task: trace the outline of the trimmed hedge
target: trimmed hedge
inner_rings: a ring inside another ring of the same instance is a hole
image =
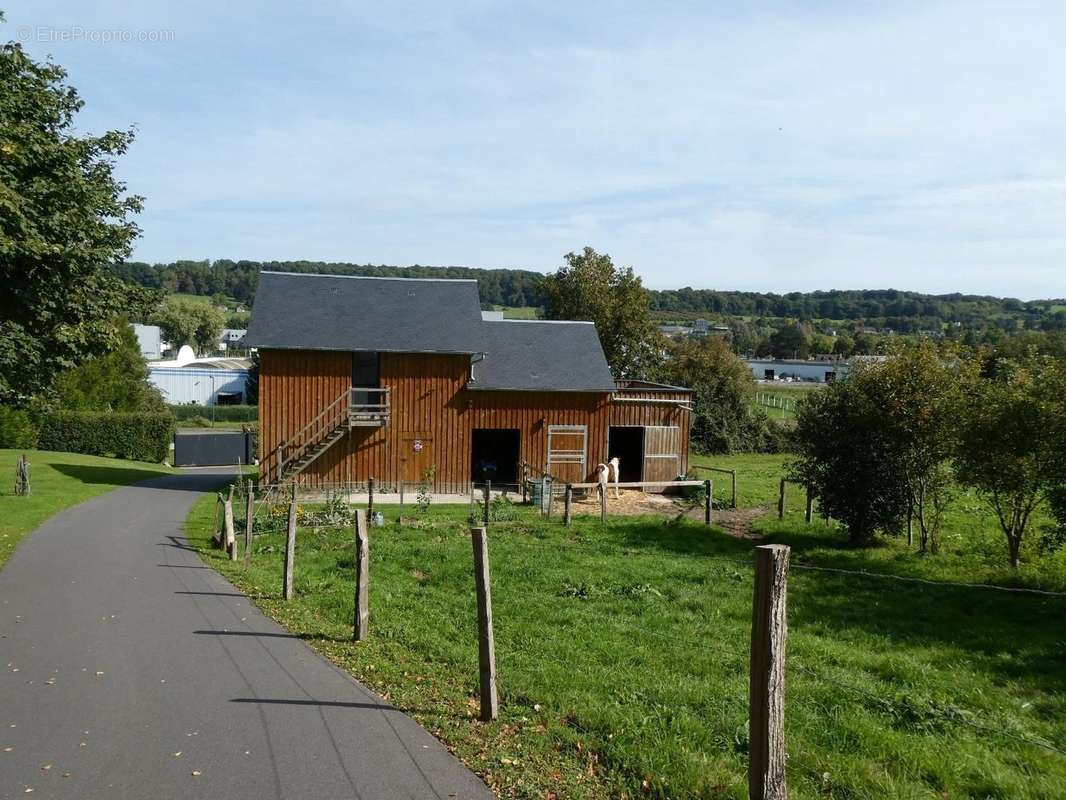
[[[174,431],[174,419],[169,413],[125,413],[55,411],[42,414],[37,444],[40,449],[113,457],[158,463],[167,458]]]
[[[193,404],[167,406],[178,421],[187,421],[197,416],[224,422],[258,422],[258,406],[250,405],[219,405],[212,407]]]

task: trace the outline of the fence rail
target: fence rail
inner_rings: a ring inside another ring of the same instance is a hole
[[[958,583],[793,562],[789,548],[783,544],[755,547],[753,561],[717,556],[702,557],[700,562],[718,562],[732,566],[754,567],[751,636],[747,653],[716,643],[714,647],[748,663],[749,692],[747,702],[750,735],[749,768],[749,798],[781,800],[788,797],[787,780],[792,758],[785,739],[785,674],[793,670],[815,681],[821,681],[890,706],[893,700],[829,675],[824,666],[817,670],[786,656],[788,631],[786,601],[790,570],[832,573],[864,579],[884,579],[934,585],[1066,598],[1066,592],[972,583]],[[472,529],[474,589],[479,604],[476,621],[482,720],[497,719],[501,699],[497,693],[496,647],[489,566],[488,507],[485,503],[485,525]],[[218,539],[233,560],[238,560],[233,510],[246,504],[253,512],[246,514],[245,567],[251,564],[252,530],[259,522],[254,511],[257,491],[264,503],[288,504],[286,549],[284,553],[282,597],[289,601],[294,595],[293,579],[296,550],[297,488],[293,483],[255,488],[248,482],[239,487],[237,498],[220,495],[222,532]],[[353,638],[358,642],[370,637],[367,591],[371,566],[368,537],[372,535],[362,508],[356,511],[354,523],[320,526],[355,531],[355,612]],[[1059,744],[991,724],[967,709],[953,705],[945,711],[945,720],[1066,756]],[[625,482],[617,484],[620,488],[673,487],[707,487],[707,480]],[[573,547],[591,552],[616,543],[579,541],[556,547],[561,552]],[[600,483],[560,484],[567,489],[601,489]],[[543,543],[508,539],[508,546],[545,547]],[[682,639],[648,630],[647,634],[666,641]],[[710,627],[690,630],[689,634],[709,635]],[[366,488],[381,491],[371,479]],[[510,654],[505,650],[501,655],[506,666]],[[797,759],[797,769],[808,769]],[[525,656],[520,647],[513,655]],[[601,504],[609,493],[601,492]],[[909,687],[900,687],[900,692],[910,692]],[[569,509],[563,523],[569,522]]]

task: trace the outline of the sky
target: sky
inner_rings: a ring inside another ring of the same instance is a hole
[[[63,65],[86,104],[77,124],[86,133],[135,126],[138,138],[117,169],[131,191],[147,198],[134,260],[161,262],[183,259],[314,260],[555,270],[566,253],[588,245],[635,269],[649,288],[691,287],[779,292],[839,288],[892,288],[941,293],[958,291],[1033,299],[1066,296],[1066,3],[824,2],[765,3],[701,2],[352,2],[35,0],[9,7],[0,35]]]

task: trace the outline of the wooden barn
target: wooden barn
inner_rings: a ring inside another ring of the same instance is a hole
[[[583,322],[488,320],[481,314],[476,280],[372,278],[267,272],[261,275],[246,341],[259,350],[260,468],[264,482],[296,481],[311,486],[362,484],[372,477],[383,487],[419,483],[429,474],[435,492],[466,492],[473,483],[516,484],[526,464],[534,476],[545,472],[560,481],[592,481],[597,464],[618,456],[623,481],[673,480],[687,471],[691,398],[687,389],[634,381],[614,382],[592,323]]]

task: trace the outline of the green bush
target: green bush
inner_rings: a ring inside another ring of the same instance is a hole
[[[0,406],[0,448],[23,449],[35,448],[37,433],[29,414],[23,410]]]
[[[114,457],[158,463],[167,457],[173,436],[174,420],[170,414],[146,413],[114,413],[54,411],[42,414],[38,442],[39,449]]]
[[[202,416],[194,416],[184,421],[190,426],[202,428],[212,428],[212,421]]]
[[[187,421],[195,417],[204,417],[222,422],[258,422],[258,407],[253,405],[222,405],[210,407],[194,404],[187,404],[183,405],[170,405],[169,409],[178,421]]]

